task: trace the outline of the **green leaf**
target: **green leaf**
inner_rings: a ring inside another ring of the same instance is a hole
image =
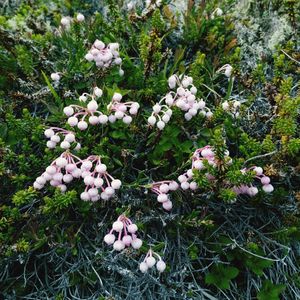
[[[193,145],[192,141],[188,140],[180,144],[180,148],[182,152],[187,153],[191,153],[191,149]]]
[[[8,131],[7,126],[7,124],[3,123],[1,123],[0,126],[0,137],[1,135],[2,139],[5,139],[6,136]]]
[[[123,131],[118,131],[116,130],[111,132],[111,137],[115,138],[116,139],[126,139],[127,137],[126,133]]]
[[[61,103],[61,100],[59,96],[56,92],[52,85],[51,84],[46,74],[42,71],[41,71],[45,81],[52,94],[55,99],[57,104],[58,104],[59,107]]]
[[[229,289],[230,287],[230,281],[235,278],[239,274],[239,270],[235,267],[225,266],[221,264],[218,264],[213,267],[211,272],[205,275],[205,283],[207,284],[214,285],[219,288],[222,289]]]
[[[258,292],[257,297],[258,300],[278,300],[280,299],[279,294],[284,291],[286,287],[284,284],[277,284],[279,285],[274,284],[269,280],[265,280],[263,283],[261,290]]]
[[[246,266],[253,272],[257,275],[259,276],[263,275],[263,271],[264,269],[269,267],[272,265],[272,261],[266,260],[252,256],[252,257],[249,256],[245,261]]]

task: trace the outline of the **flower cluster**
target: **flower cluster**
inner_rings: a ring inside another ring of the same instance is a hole
[[[75,150],[79,150],[81,147],[80,143],[76,142],[75,134],[71,131],[56,127],[50,127],[44,131],[44,135],[49,139],[47,142],[47,146],[49,149],[53,149],[58,145],[56,144],[60,143],[60,147],[65,150],[69,149],[73,143],[77,143],[76,144]]]
[[[222,109],[227,112],[231,114],[234,117],[238,117],[239,115],[239,111],[241,103],[241,102],[234,100],[232,101],[224,101],[222,104]]]
[[[255,173],[255,179],[257,179],[261,182],[262,186],[262,190],[267,193],[271,193],[274,189],[274,188],[270,182],[271,181],[269,177],[263,174],[263,169],[260,167],[254,166],[248,169],[242,169],[241,172],[244,173],[248,171],[254,171]],[[251,186],[245,185],[240,185],[242,186],[234,187],[233,189],[236,194],[246,194],[252,197],[256,195],[258,193],[258,189],[256,186],[250,185]]]
[[[122,60],[120,57],[119,50],[119,44],[117,43],[110,43],[107,45],[103,42],[97,39],[93,44],[91,48],[85,56],[85,59],[89,61],[93,61],[95,62],[97,67],[102,69],[106,69],[110,67],[111,66],[116,65],[120,66],[119,72],[120,76],[124,76],[124,72],[121,68]]]
[[[82,178],[86,186],[85,191],[81,193],[80,198],[85,201],[91,200],[92,201],[96,201],[100,199],[107,200],[115,194],[115,190],[118,190],[121,186],[121,181],[111,176],[107,171],[107,166],[101,162],[101,158],[98,156],[90,156],[86,159],[82,160],[68,151],[65,151],[47,167],[44,173],[36,179],[33,185],[35,189],[42,189],[47,181],[50,181],[50,185],[57,187],[64,193],[67,189],[66,184],[71,182],[75,178]],[[99,195],[99,188],[101,192]]]
[[[178,179],[179,184],[175,181],[162,181],[151,183],[150,186],[151,191],[157,194],[157,201],[162,203],[164,209],[168,211],[172,209],[172,204],[168,192],[176,190],[180,187],[184,191],[188,190],[195,191],[198,189],[198,183],[194,180],[195,170],[199,171],[203,170],[207,179],[211,182],[215,182],[215,178],[207,169],[208,164],[214,168],[219,164],[219,160],[217,159],[211,145],[206,146],[198,149],[193,153],[191,168],[184,173],[178,176],[177,181]],[[258,179],[261,183],[263,192],[270,193],[275,189],[270,183],[270,178],[264,175],[261,167],[254,166],[247,169],[242,169],[240,173],[244,174],[247,172],[255,172],[255,175],[253,179]],[[229,187],[237,194],[246,194],[250,196],[255,196],[258,192],[258,188],[252,184],[248,186],[244,184],[239,186],[232,186],[229,181],[224,181],[224,187]],[[227,165],[232,164],[232,160],[229,155],[229,151],[225,150],[223,161]]]
[[[204,161],[207,161],[208,164],[213,166],[214,168],[217,164],[215,154],[211,146],[207,144],[207,146],[197,149],[194,153],[192,157],[192,169],[203,170],[205,167]],[[232,160],[229,156],[229,151],[225,151],[224,156],[224,160],[226,164],[231,164]]]
[[[99,156],[95,156],[91,155],[82,162],[81,167],[81,176],[84,180],[86,186],[85,191],[81,193],[80,198],[85,201],[91,200],[92,201],[98,201],[100,198],[104,200],[108,200],[110,198],[115,194],[115,190],[118,190],[121,186],[121,181],[112,177],[107,171],[107,166],[101,162],[101,158]],[[99,188],[102,191],[99,195]]]
[[[142,240],[138,238],[137,237],[136,233],[138,229],[137,225],[135,224],[128,218],[124,215],[120,215],[117,220],[113,224],[112,228],[108,234],[104,236],[104,242],[109,245],[113,244],[113,248],[117,251],[120,251],[127,247],[131,246],[135,249],[139,249],[142,245]],[[118,235],[117,241],[114,232]]]
[[[37,177],[33,185],[35,189],[42,189],[48,180],[50,181],[50,185],[59,188],[63,192],[67,191],[66,183],[70,183],[74,178],[78,178],[81,176],[81,172],[77,165],[81,163],[81,161],[79,158],[67,151],[64,152],[47,167],[45,171],[41,176]]]
[[[171,91],[167,94],[157,103],[153,107],[153,111],[151,115],[148,119],[148,123],[152,126],[156,125],[161,131],[169,121],[172,115],[172,108],[177,107],[185,112],[185,119],[188,121],[198,114],[198,113],[208,118],[212,117],[212,112],[206,107],[206,103],[201,99],[200,100],[196,98],[197,88],[193,84],[193,78],[183,75],[180,76],[172,75],[168,80],[169,87],[172,89],[176,89],[176,91]]]
[[[118,119],[122,119],[122,121],[126,124],[130,124],[132,121],[132,117],[129,115],[136,115],[140,106],[139,103],[135,102],[127,102],[123,103],[119,102],[122,100],[122,95],[119,93],[114,93],[111,103],[107,106],[108,109],[111,113],[108,118],[111,123],[113,123]]]
[[[122,95],[119,93],[114,93],[111,101],[107,108],[111,115],[107,115],[98,110],[98,104],[94,97],[102,97],[102,90],[96,87],[92,96],[86,93],[80,96],[79,99],[82,102],[86,102],[89,97],[91,97],[91,101],[88,102],[86,107],[78,105],[70,105],[64,108],[65,115],[69,117],[68,120],[68,124],[72,127],[76,126],[82,131],[87,129],[88,123],[92,125],[100,124],[105,125],[108,121],[114,123],[117,119],[121,119],[126,124],[130,124],[132,121],[132,117],[129,115],[136,115],[140,105],[136,102],[131,102],[121,103]],[[88,118],[88,122],[84,120]]]
[[[157,269],[160,273],[164,271],[166,267],[166,264],[162,259],[159,254],[158,254],[151,249],[150,249],[146,255],[143,261],[143,262],[140,263],[139,268],[142,273],[145,273],[156,264],[156,267]]]
[[[172,202],[169,197],[169,196],[168,192],[177,190],[179,186],[177,182],[175,181],[170,181],[164,180],[166,181],[155,182],[150,185],[151,191],[157,194],[157,201],[160,203],[162,203],[163,208],[168,211],[172,209],[173,205]]]
[[[193,169],[200,170],[206,169],[205,165],[204,160],[210,165],[214,167],[218,164],[218,162],[211,146],[208,145],[204,147],[196,150],[192,158],[192,169],[188,170],[186,174],[179,176],[178,179],[181,183],[181,188],[184,189],[186,188],[197,189],[197,184],[194,182],[189,183],[188,181],[192,179],[193,175]],[[250,171],[254,171],[255,175],[254,179],[259,179],[263,185],[262,189],[267,193],[271,193],[274,189],[270,182],[270,178],[264,175],[261,167],[254,166],[247,169],[242,169],[241,172],[243,174]],[[246,185],[235,186],[231,189],[237,194],[247,194],[250,196],[255,196],[258,192],[258,188],[251,184],[250,186]],[[224,162],[228,165],[232,163],[232,160],[229,155],[228,150],[224,154]],[[211,181],[215,180],[214,176],[206,172],[206,177]],[[231,184],[228,182],[224,182],[225,187],[226,186]]]
[[[67,29],[70,27],[71,23],[72,22],[76,20],[76,21],[80,23],[84,21],[85,19],[84,15],[80,13],[78,13],[74,19],[69,16],[66,16],[62,17],[60,22],[61,26]]]

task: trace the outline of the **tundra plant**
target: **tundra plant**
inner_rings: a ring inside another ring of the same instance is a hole
[[[65,115],[69,117],[68,120],[68,124],[72,127],[77,126],[80,130],[84,131],[88,128],[88,124],[93,125],[101,124],[103,125],[108,122],[113,123],[120,118],[126,124],[130,124],[132,121],[132,116],[136,115],[140,106],[137,102],[129,102],[121,103],[122,95],[119,93],[114,93],[111,102],[107,106],[108,115],[98,110],[99,106],[95,98],[100,98],[102,95],[102,90],[96,87],[93,94],[89,94],[85,93],[79,97],[79,101],[86,102],[90,97],[90,100],[85,107],[80,105],[74,104],[68,106],[64,108]],[[88,122],[85,121],[87,118]]]
[[[142,240],[138,238],[137,237],[136,232],[137,234],[138,228],[136,224],[135,224],[128,218],[124,215],[120,215],[117,220],[113,223],[112,228],[108,234],[104,236],[104,242],[109,245],[113,245],[113,247],[116,251],[120,251],[124,249],[125,247],[129,247],[130,246],[135,249],[139,249],[142,245]],[[117,235],[117,239],[116,241],[116,237],[114,233],[118,234]]]
[[[79,197],[84,201],[109,200],[122,185],[120,180],[115,178],[107,172],[107,167],[102,161],[100,155],[91,155],[83,160],[71,153],[71,146],[75,144],[74,150],[80,149],[80,145],[76,140],[75,132],[56,127],[51,127],[45,130],[45,135],[49,140],[46,147],[53,149],[59,143],[64,152],[48,166],[43,174],[37,178],[33,185],[37,189],[42,189],[48,180],[52,186],[59,188],[64,193],[67,189],[67,184],[76,179],[82,179],[85,186],[84,190]],[[218,149],[208,145],[196,150],[193,154],[191,160],[191,167],[185,172],[178,176],[177,180],[165,180],[151,183],[147,187],[157,195],[157,200],[166,211],[170,211],[173,206],[169,193],[179,189],[186,193],[190,190],[193,193],[200,192],[203,187],[201,177],[206,180],[207,185],[216,186],[225,189],[230,189],[234,195],[245,194],[253,197],[258,193],[258,189],[253,182],[259,180],[263,186],[262,190],[268,193],[273,191],[273,187],[270,183],[270,178],[263,174],[263,168],[255,166],[241,169],[239,173],[248,175],[247,181],[234,183],[218,173],[219,169],[229,170],[233,162],[227,150],[223,151],[222,158],[217,155]],[[110,102],[106,107],[99,109],[99,100],[103,95],[103,90],[95,86],[92,93],[83,93],[79,98],[79,104],[72,104],[65,107],[63,111],[68,118],[67,123],[72,127],[76,127],[83,132],[90,125],[113,123],[121,119],[125,124],[130,124],[133,116],[137,115],[140,105],[134,101],[122,102],[123,97],[119,92],[114,93]],[[168,78],[169,92],[157,103],[152,107],[153,111],[147,122],[151,126],[156,125],[159,130],[163,130],[171,118],[174,109],[178,108],[184,112],[184,116],[187,122],[198,114],[209,119],[214,115],[206,105],[205,101],[196,97],[197,89],[193,84],[193,78],[183,74],[179,76],[174,74]],[[135,249],[139,249],[142,245],[142,240],[137,237],[136,233],[138,228],[129,218],[122,214],[113,224],[112,229],[104,238],[104,242],[109,245],[113,245],[113,250],[120,251],[130,246]],[[110,43],[106,46],[101,40],[96,40],[84,58],[90,61],[95,61],[97,68],[106,69],[115,65],[120,66],[119,73],[122,77],[124,73],[121,68],[122,60],[120,56],[118,43]],[[166,264],[157,253],[150,249],[140,266],[140,270],[144,273],[155,265],[159,272],[164,272]],[[223,110],[237,117],[240,105],[238,101],[226,101],[221,104]],[[232,75],[232,66],[225,65],[216,72],[223,72],[229,79]],[[51,73],[52,80],[60,81],[60,73]],[[62,25],[67,27],[71,21],[67,18],[62,18]],[[78,22],[84,21],[84,17],[79,14],[76,18]]]
[[[169,88],[170,86],[171,91],[164,96],[160,101],[153,106],[153,111],[151,115],[148,119],[148,123],[152,126],[156,125],[159,130],[163,130],[165,126],[169,121],[173,113],[172,108],[177,107],[181,110],[185,112],[184,116],[187,121],[191,120],[195,116],[199,113],[203,116],[209,118],[213,115],[209,108],[206,107],[206,103],[201,99],[196,99],[197,88],[193,84],[193,78],[185,75],[172,75],[168,80]]]
[[[139,268],[142,273],[145,273],[150,269],[156,265],[156,269],[161,273],[162,272],[166,269],[166,263],[164,262],[159,254],[150,249],[147,253],[143,261],[143,262],[140,263]]]

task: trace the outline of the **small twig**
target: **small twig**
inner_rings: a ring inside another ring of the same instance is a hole
[[[277,153],[277,150],[274,150],[274,151],[264,154],[255,156],[251,158],[250,158],[244,162],[244,165],[250,161],[260,158],[263,158],[274,154]]]
[[[219,94],[208,86],[202,83],[201,85],[205,87],[215,94],[219,97],[222,98],[220,94]]]
[[[289,58],[295,62],[300,65],[300,62],[295,59],[288,54],[283,50],[281,48],[281,52],[282,52]]]
[[[287,256],[289,254],[285,255],[282,259],[274,259],[262,256],[254,253],[244,248],[238,244],[235,240],[230,238],[235,245],[242,250],[247,253],[251,255],[261,259],[270,261],[275,262],[280,262],[284,264],[285,266],[286,264],[284,261],[284,260]]]

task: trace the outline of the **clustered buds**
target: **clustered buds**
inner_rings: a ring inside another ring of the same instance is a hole
[[[208,118],[212,117],[212,113],[209,108],[206,107],[206,103],[201,99],[200,100],[196,98],[197,88],[193,84],[193,78],[184,75],[178,76],[173,74],[168,80],[169,87],[174,90],[177,86],[176,92],[172,91],[167,94],[157,103],[153,107],[153,111],[151,115],[148,119],[148,123],[152,126],[156,125],[161,131],[169,121],[172,115],[172,107],[177,107],[185,112],[185,119],[188,121],[198,114],[198,113]]]
[[[63,17],[62,17],[60,22],[63,27],[68,29],[70,27],[72,20],[73,19],[69,16],[65,16]]]
[[[126,124],[130,124],[132,121],[132,117],[129,115],[136,115],[140,106],[139,103],[135,102],[129,102],[121,103],[122,97],[123,96],[119,93],[114,93],[111,103],[107,106],[108,109],[111,113],[108,118],[111,123],[113,123],[118,119],[122,119],[122,121]]]
[[[255,179],[257,179],[261,182],[262,186],[262,190],[267,193],[271,193],[274,189],[273,185],[269,183],[271,182],[270,177],[267,176],[263,174],[263,169],[260,167],[254,166],[248,169],[242,169],[241,172],[244,173],[248,171],[254,171],[255,173]],[[234,187],[233,189],[236,194],[246,194],[252,197],[256,195],[258,193],[258,189],[256,186],[250,185],[251,186],[244,185],[240,185],[242,186]]]
[[[106,46],[103,42],[97,39],[93,44],[91,48],[85,56],[85,59],[89,61],[95,61],[97,67],[102,69],[106,69],[114,65],[120,66],[119,72],[120,76],[124,76],[124,72],[121,68],[122,60],[120,57],[119,50],[119,44],[117,43],[110,43]]]
[[[56,127],[50,127],[44,131],[44,135],[49,139],[47,142],[47,146],[49,149],[53,149],[58,145],[56,144],[60,143],[60,147],[65,150],[69,149],[72,145],[73,143],[77,143],[76,144],[75,150],[79,150],[81,147],[80,143],[76,142],[75,134],[71,131]]]
[[[234,100],[232,101],[224,101],[222,104],[222,109],[227,112],[231,114],[234,117],[238,117],[239,115],[239,111],[241,103],[241,102]]]
[[[177,190],[179,186],[177,182],[175,181],[166,181],[155,182],[151,184],[151,191],[157,194],[157,201],[160,203],[162,203],[163,208],[168,211],[170,211],[171,210],[173,206],[172,202],[169,197],[169,196],[168,192]]]
[[[195,171],[207,170],[207,164],[215,168],[219,163],[211,146],[209,145],[204,147],[197,149],[192,156],[192,163],[191,168],[184,173],[178,176],[177,181],[178,179],[179,184],[175,181],[163,181],[151,183],[150,186],[151,191],[157,194],[157,201],[161,203],[164,209],[168,211],[172,209],[172,204],[168,192],[177,190],[180,187],[184,191],[189,190],[194,191],[199,188],[197,183],[194,179]],[[250,171],[255,172],[255,176],[254,179],[258,179],[262,184],[262,190],[267,193],[273,192],[274,188],[270,183],[270,178],[264,175],[261,167],[254,166],[250,168],[240,170],[244,174]],[[232,189],[236,194],[247,194],[250,196],[255,196],[258,192],[258,187],[251,185],[249,186],[244,184],[239,186],[233,186]],[[223,160],[226,165],[229,165],[233,162],[226,149]],[[215,177],[207,171],[205,175],[210,182],[215,181]],[[224,182],[224,187],[231,184],[228,182]]]
[[[166,264],[162,259],[159,254],[158,254],[151,249],[150,249],[146,255],[143,261],[143,262],[140,263],[139,268],[142,273],[145,273],[151,268],[155,265],[156,265],[156,269],[161,273],[166,269]]]
[[[81,106],[77,105],[70,105],[64,108],[65,115],[69,117],[68,120],[68,124],[72,127],[76,126],[82,131],[87,129],[88,123],[92,125],[102,124],[103,125],[108,122],[113,123],[118,119],[122,119],[125,124],[130,124],[132,121],[132,117],[129,115],[136,115],[140,105],[136,102],[131,102],[121,103],[122,95],[119,93],[114,93],[112,100],[107,107],[108,111],[112,114],[107,115],[98,110],[98,104],[95,98],[102,96],[102,90],[96,87],[92,96],[86,93],[82,94],[78,99],[82,102],[86,102],[89,97],[91,97],[91,101],[88,102],[86,107]]]
[[[197,149],[194,154],[192,159],[192,169],[190,170],[186,173],[188,174],[190,171],[191,179],[193,175],[193,169],[202,170],[206,168],[205,165],[204,160],[211,166],[215,167],[218,163],[215,157],[215,154],[211,146],[208,145],[200,149]],[[248,169],[242,169],[241,171],[244,175],[248,171],[254,171],[256,175],[255,175],[254,179],[259,179],[263,185],[262,189],[264,192],[269,193],[273,191],[274,189],[270,182],[270,178],[264,175],[261,167],[254,166]],[[251,185],[250,186],[244,185],[235,186],[231,189],[237,194],[247,194],[250,196],[255,196],[258,192],[258,187]],[[224,154],[224,160],[225,164],[231,164],[233,160],[229,157],[229,153],[227,150]],[[183,184],[189,180],[189,176],[182,177],[182,175],[177,179],[181,182],[181,187],[183,190]],[[216,179],[210,174],[206,172],[206,176],[211,182]],[[224,182],[225,186],[228,183]],[[190,183],[190,189],[192,184]]]
[[[104,242],[109,245],[113,245],[114,250],[119,251],[120,251],[130,246],[135,249],[139,249],[142,245],[142,240],[138,238],[137,237],[136,233],[138,229],[137,225],[135,224],[128,218],[124,215],[120,215],[117,220],[113,224],[112,228],[108,234],[104,236]],[[117,236],[117,241],[116,238],[115,233]]]
[[[76,16],[76,18],[71,18],[70,16],[66,16],[62,17],[60,22],[63,27],[67,29],[70,27],[71,23],[71,22],[75,21],[76,23],[76,21],[80,23],[84,21],[85,20],[85,16],[83,14],[79,13]]]
[[[97,201],[100,199],[107,200],[112,197],[121,186],[121,181],[111,176],[107,171],[107,166],[101,162],[101,158],[98,156],[90,156],[83,160],[72,154],[68,151],[65,151],[47,167],[44,173],[36,179],[33,185],[35,189],[42,189],[47,181],[50,181],[50,185],[57,187],[64,193],[67,189],[66,184],[71,182],[75,178],[77,179],[82,178],[86,186],[85,191],[81,193],[80,198],[85,201]],[[100,194],[98,193],[100,188]]]
[[[41,176],[37,177],[33,185],[35,189],[42,189],[48,180],[50,181],[50,185],[59,188],[64,193],[67,189],[66,184],[71,182],[74,178],[78,178],[81,176],[81,172],[77,165],[81,163],[81,161],[79,158],[67,151],[64,152],[47,167],[45,171]]]
[[[90,156],[82,161],[81,168],[81,176],[84,180],[86,186],[85,191],[81,193],[80,198],[85,201],[98,201],[100,198],[104,200],[108,200],[110,198],[115,194],[115,190],[118,190],[121,186],[121,181],[112,177],[107,171],[107,166],[101,162],[101,158],[98,156]],[[100,188],[100,194],[98,193]]]
[[[194,153],[192,157],[192,169],[195,169],[200,170],[205,169],[205,166],[204,161],[207,161],[208,164],[213,166],[214,168],[217,164],[215,154],[211,146],[209,145],[206,146],[196,150]],[[226,164],[231,164],[232,160],[229,156],[229,151],[226,150],[224,154],[224,160]]]

